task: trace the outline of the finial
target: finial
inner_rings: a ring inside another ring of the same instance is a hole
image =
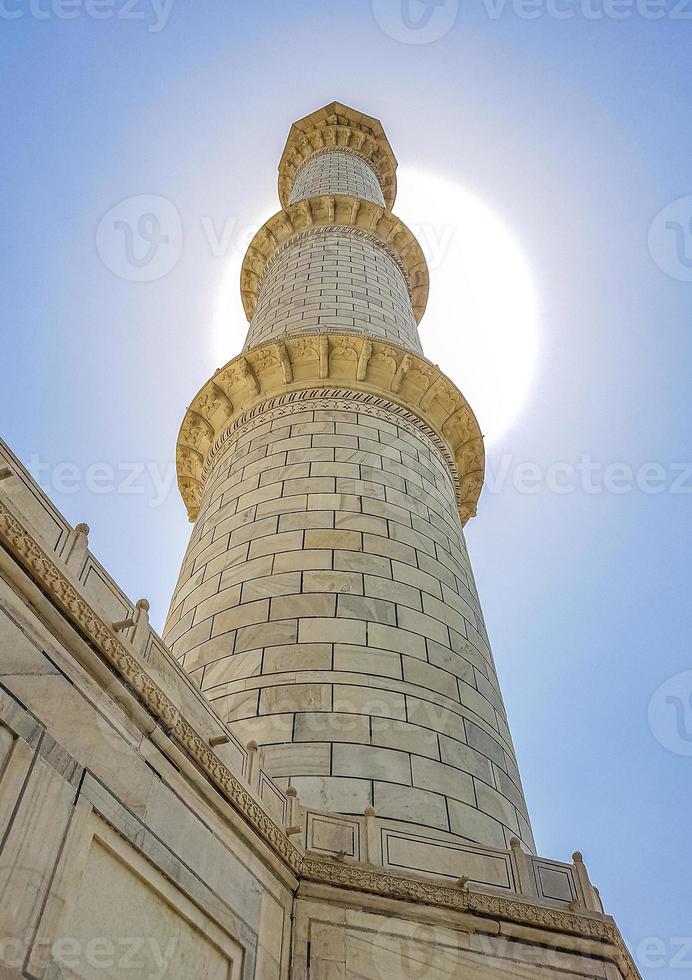
[[[133,645],[138,649],[140,654],[144,656],[150,634],[148,614],[150,607],[148,600],[141,598],[135,603],[135,613],[134,617],[136,625],[134,636],[132,638]]]

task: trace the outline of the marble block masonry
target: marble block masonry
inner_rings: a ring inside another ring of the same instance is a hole
[[[350,110],[333,126],[324,109],[293,125],[279,168],[283,209],[262,227],[247,251],[240,283],[251,324],[243,352],[215,375],[192,401],[180,433],[178,455],[181,486],[195,522],[163,637],[219,713],[240,737],[264,747],[264,768],[285,788],[294,787],[304,805],[358,815],[371,805],[380,817],[414,830],[440,829],[477,843],[506,847],[515,835],[532,851],[534,845],[509,729],[461,527],[474,511],[483,472],[483,446],[476,419],[461,393],[422,353],[417,324],[425,309],[429,275],[418,242],[393,214],[396,161],[380,124]]]
[[[249,326],[244,348],[200,389],[185,412],[176,450],[178,483],[193,528],[161,639],[148,623],[148,601],[128,598],[91,552],[89,527],[66,521],[4,442],[0,451],[0,977],[250,980],[476,980],[637,980],[639,973],[578,852],[567,863],[538,856],[463,531],[476,509],[484,473],[484,440],[463,394],[423,353],[418,328],[428,295],[428,271],[418,241],[393,212],[397,162],[379,121],[335,102],[293,124],[279,166],[280,211],[264,223],[247,250],[239,283]]]

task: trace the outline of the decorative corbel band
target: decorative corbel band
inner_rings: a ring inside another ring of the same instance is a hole
[[[297,240],[300,233],[309,234],[319,230],[350,228],[371,239],[388,252],[400,268],[408,289],[416,322],[420,322],[426,307],[429,288],[429,275],[426,261],[417,239],[402,221],[389,211],[376,203],[346,195],[318,195],[285,205],[284,209],[271,217],[258,231],[248,247],[241,269],[241,295],[245,312],[249,320],[253,317],[264,275],[270,261],[280,254],[280,248]]]
[[[475,416],[460,391],[436,366],[421,356],[383,340],[351,334],[316,333],[287,336],[252,349],[227,363],[195,396],[181,425],[176,452],[178,484],[191,521],[197,519],[209,458],[221,434],[251,410],[281,396],[318,397],[330,394],[336,386],[342,398],[380,399],[396,411],[405,411],[407,419],[434,440],[449,466],[462,524],[475,514],[483,480],[485,458],[482,435]],[[249,369],[257,382],[258,390],[249,387],[246,378]]]
[[[379,121],[335,103],[331,112],[320,111],[292,126],[279,165],[279,196],[283,207],[288,203],[297,171],[304,162],[317,151],[351,149],[364,158],[375,172],[381,186],[387,208],[391,210],[396,194],[396,174],[397,162]]]

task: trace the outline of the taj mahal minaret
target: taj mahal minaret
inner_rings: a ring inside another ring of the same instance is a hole
[[[429,291],[426,264],[415,236],[394,214],[396,160],[378,121],[335,102],[292,125],[279,168],[280,211],[262,226],[245,255],[240,288],[250,324],[245,347],[195,394],[184,416],[177,448],[178,483],[194,526],[162,639],[148,622],[149,601],[127,596],[92,551],[88,524],[68,521],[0,438],[0,976],[10,978],[289,980],[641,980],[635,963],[590,878],[579,850],[566,862],[537,853],[462,530],[475,512],[484,474],[483,440],[471,408],[439,367],[426,360],[418,331]]]
[[[516,837],[532,852],[533,839],[507,721],[462,529],[474,514],[483,479],[484,447],[478,424],[461,391],[425,356],[418,330],[428,295],[427,265],[415,236],[393,213],[397,162],[379,121],[335,102],[293,124],[279,165],[280,211],[266,221],[248,248],[241,274],[242,297],[250,324],[243,351],[209,380],[191,402],[180,432],[177,453],[179,485],[194,526],[163,635],[184,668],[241,740],[263,746],[263,767],[283,788],[293,787],[304,806],[345,814],[373,812],[387,825],[450,834],[474,843],[504,848]]]

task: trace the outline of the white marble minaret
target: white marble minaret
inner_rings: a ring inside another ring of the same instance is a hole
[[[387,824],[503,848],[516,836],[532,851],[533,841],[507,721],[462,530],[474,512],[483,477],[484,453],[477,421],[462,395],[437,367],[425,359],[417,326],[425,310],[428,272],[417,240],[393,213],[396,161],[379,122],[335,102],[292,125],[279,168],[280,211],[266,222],[247,250],[240,286],[250,324],[243,352],[213,376],[192,401],[181,429],[178,447],[179,483],[194,527],[166,623],[165,638],[182,665],[237,734],[264,747],[264,767],[283,787],[294,786],[305,807],[359,815],[370,807]]]
[[[416,240],[392,213],[396,163],[378,121],[335,103],[294,124],[280,166],[281,209],[257,234],[246,255],[241,284],[250,327],[244,350],[202,387],[185,414],[178,445],[179,484],[194,526],[165,630],[176,659],[148,624],[148,602],[127,597],[90,551],[88,527],[69,524],[0,439],[0,826],[0,977],[218,980],[642,980],[577,851],[569,863],[537,856],[462,530],[474,510],[482,482],[483,448],[477,422],[460,392],[422,354],[417,325],[425,309],[428,271]]]

